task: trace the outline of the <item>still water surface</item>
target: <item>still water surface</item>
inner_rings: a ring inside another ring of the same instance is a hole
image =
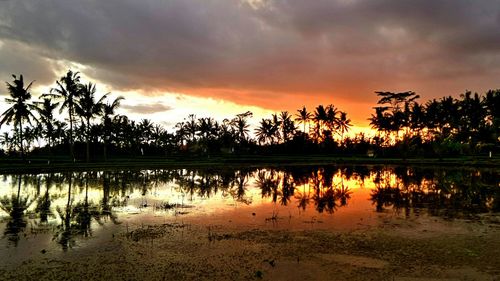
[[[153,224],[170,223],[205,225],[210,228],[221,224],[227,228],[318,229],[349,230],[383,226],[386,221],[395,219],[412,220],[479,220],[484,214],[494,214],[500,211],[500,174],[498,170],[452,169],[371,166],[326,167],[251,168],[247,169],[199,169],[195,170],[177,169],[121,171],[100,171],[5,175],[0,175],[0,256],[14,258],[47,251],[66,251],[95,246],[118,233]]]

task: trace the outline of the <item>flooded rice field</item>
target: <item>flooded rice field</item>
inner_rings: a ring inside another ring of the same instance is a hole
[[[499,260],[500,238],[500,171],[493,169],[447,169],[381,166],[340,166],[230,169],[101,171],[2,175],[0,179],[0,279],[43,279],[50,280],[107,279],[118,280],[145,279],[182,280],[200,279],[331,280],[334,275],[340,280],[498,280],[500,273]]]

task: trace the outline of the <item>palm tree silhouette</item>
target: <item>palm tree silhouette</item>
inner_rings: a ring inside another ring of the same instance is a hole
[[[337,122],[338,122],[338,129],[340,130],[341,136],[341,141],[343,144],[344,138],[344,133],[348,132],[351,126],[351,120],[347,118],[347,113],[342,111],[340,112],[340,116]]]
[[[248,111],[247,112],[239,114],[232,120],[231,124],[234,128],[237,133],[238,139],[240,144],[247,139],[250,125],[248,123],[247,118],[251,117],[253,115],[252,112]]]
[[[338,120],[339,120],[337,116],[339,112],[338,111],[336,107],[333,105],[331,104],[326,107],[326,124],[329,130],[333,133],[338,127]]]
[[[194,114],[190,114],[187,119],[184,125],[185,131],[188,132],[188,133],[190,137],[190,141],[194,143],[196,139],[196,135],[198,128],[196,121],[196,117]]]
[[[315,110],[314,114],[313,119],[315,123],[315,130],[314,132],[316,141],[320,143],[323,139],[322,138],[323,130],[323,126],[327,119],[327,113],[323,105],[318,105]]]
[[[13,147],[16,139],[7,132],[3,132],[0,138],[0,144],[7,149],[7,153],[9,154],[13,151]]]
[[[50,95],[56,98],[64,100],[60,108],[60,114],[64,109],[68,109],[69,125],[69,133],[70,155],[73,161],[75,161],[74,146],[73,125],[74,127],[75,110],[78,99],[81,93],[81,89],[79,72],[72,72],[70,69],[65,76],[61,77],[59,81],[56,81],[57,87],[52,89]]]
[[[103,153],[104,155],[104,161],[107,161],[107,149],[110,141],[112,128],[113,124],[112,120],[114,117],[116,109],[120,106],[120,102],[124,99],[123,97],[119,96],[111,103],[105,103],[103,106],[102,122],[103,126],[103,130],[104,136],[103,135],[104,147]]]
[[[260,122],[258,127],[255,130],[256,135],[258,143],[261,145],[267,142],[269,142],[271,145],[274,144],[274,130],[272,122],[270,119],[265,119],[263,118]]]
[[[271,122],[272,126],[271,128],[272,138],[275,139],[276,143],[279,143],[281,139],[281,134],[280,129],[281,125],[281,121],[278,115],[276,114],[272,114],[271,118]]]
[[[292,116],[286,111],[282,111],[280,114],[281,134],[282,138],[285,143],[289,141],[296,130],[296,127],[293,120],[291,118]]]
[[[42,133],[45,138],[46,139],[49,153],[49,162],[52,157],[52,153],[51,149],[55,136],[54,134],[55,130],[54,125],[55,121],[54,116],[54,110],[59,106],[59,102],[53,103],[50,98],[45,98],[41,101],[35,102],[36,107],[35,108],[39,116],[40,121],[44,128],[43,127]]]
[[[19,131],[19,144],[21,152],[21,156],[24,161],[25,158],[25,154],[23,142],[24,141],[23,130],[23,121],[27,121],[31,126],[31,119],[37,120],[31,111],[34,109],[34,105],[27,103],[31,98],[30,88],[34,82],[31,82],[25,87],[23,75],[19,75],[19,80],[16,75],[11,75],[14,79],[13,84],[7,83],[6,84],[11,98],[5,98],[5,101],[9,104],[13,105],[1,115],[0,126],[14,122],[14,129]]]
[[[307,110],[305,106],[302,107],[304,108],[297,110],[298,114],[296,114],[296,118],[295,120],[303,124],[304,128],[303,127],[303,132],[306,133],[306,125],[307,123],[308,125],[312,118],[312,114],[309,112]]]
[[[90,149],[91,127],[91,120],[97,116],[102,115],[104,105],[104,101],[107,97],[109,93],[102,96],[99,100],[95,101],[95,95],[96,91],[95,84],[89,83],[88,84],[81,86],[79,99],[75,106],[75,113],[79,115],[85,123],[86,147],[86,162],[90,162]]]

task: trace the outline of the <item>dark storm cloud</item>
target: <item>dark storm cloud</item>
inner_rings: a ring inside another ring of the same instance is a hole
[[[160,103],[156,103],[154,104],[146,104],[126,105],[121,105],[121,107],[132,113],[145,114],[153,114],[155,113],[169,111],[173,109],[173,108]]]
[[[252,91],[261,92],[258,105],[272,104],[275,99],[289,99],[295,93],[312,93],[329,99],[334,92],[336,97],[354,100],[366,100],[364,94],[373,96],[373,90],[418,87],[436,92],[455,80],[456,87],[493,87],[500,71],[500,0],[481,1],[451,0],[447,1],[373,0],[343,0],[333,1],[275,0],[246,2],[234,0],[150,0],[64,1],[60,0],[28,1],[0,1],[0,40],[9,40],[36,50],[39,57],[32,60],[37,63],[47,58],[68,60],[91,66],[93,77],[122,89],[151,89],[180,91],[202,94],[205,88],[225,90],[222,97],[238,102],[252,100]],[[7,73],[16,66],[2,63],[0,73]],[[18,66],[30,69],[30,64],[24,62]],[[19,57],[26,55],[21,47]]]
[[[25,80],[29,82],[35,80],[32,86],[45,85],[54,81],[53,64],[42,56],[32,49],[23,44],[16,43],[16,42],[7,41],[0,44],[0,81],[5,82],[11,82],[12,78],[12,74],[16,75],[23,74]],[[0,95],[6,94],[5,88],[1,85],[0,90]]]

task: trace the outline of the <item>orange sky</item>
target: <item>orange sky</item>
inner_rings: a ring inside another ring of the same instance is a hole
[[[500,6],[494,1],[439,0],[405,1],[375,0],[322,0],[314,1],[292,0],[147,0],[143,1],[123,0],[66,2],[62,0],[48,1],[27,0],[20,2],[7,0],[0,3],[0,80],[9,81],[12,73],[23,74],[27,80],[36,80],[36,96],[49,88],[69,68],[82,71],[86,78],[99,84],[101,91],[124,95],[126,99],[122,113],[139,118],[149,118],[169,126],[191,113],[201,116],[230,117],[236,113],[253,109],[255,122],[270,113],[282,110],[294,112],[305,104],[311,111],[319,104],[333,104],[348,114],[356,126],[366,126],[376,100],[375,91],[416,91],[424,100],[450,95],[456,96],[468,89],[479,92],[499,88],[500,66]]]

